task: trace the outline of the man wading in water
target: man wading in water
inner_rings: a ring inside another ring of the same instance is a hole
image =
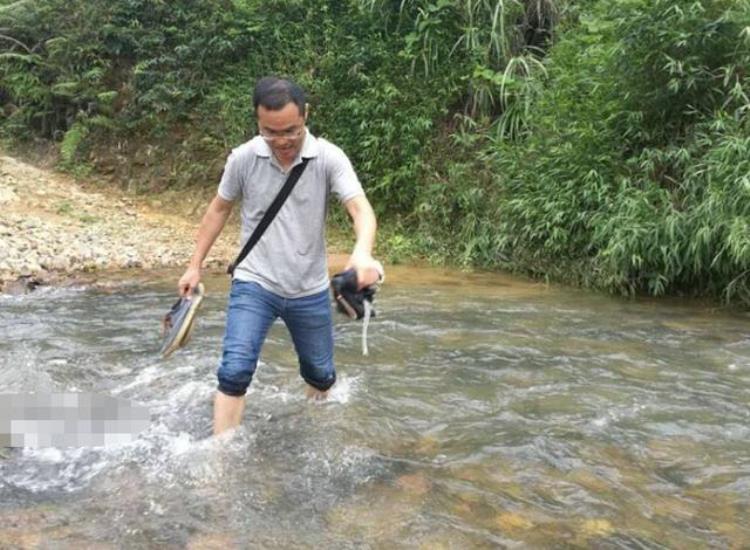
[[[225,224],[235,201],[241,200],[242,242],[246,241],[284,184],[291,170],[305,159],[307,164],[291,193],[256,245],[234,271],[229,300],[221,363],[218,369],[218,389],[214,402],[214,434],[241,424],[245,404],[245,394],[255,371],[260,351],[270,326],[280,316],[290,332],[299,361],[301,375],[308,385],[308,396],[323,399],[336,380],[333,358],[333,331],[325,240],[325,222],[329,193],[335,194],[353,220],[356,242],[347,266],[355,269],[360,287],[375,283],[380,275],[379,264],[371,256],[376,232],[375,216],[349,160],[342,150],[324,139],[315,137],[306,129],[307,107],[303,90],[290,80],[266,77],[257,82],[253,99],[259,135],[233,150],[226,163],[216,197],[211,201],[199,227],[195,250],[188,268],[178,283],[180,295],[187,296],[200,282],[202,263]]]

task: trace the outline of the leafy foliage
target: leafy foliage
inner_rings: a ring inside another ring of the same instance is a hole
[[[4,42],[11,45],[2,55],[0,88],[3,94],[5,110],[23,126],[12,126],[18,130],[29,128],[46,137],[58,137],[77,121],[98,115],[119,120],[125,127],[158,125],[166,112],[175,118],[183,116],[196,99],[206,91],[222,70],[211,59],[236,60],[236,51],[243,46],[244,32],[236,27],[226,11],[231,3],[219,0],[198,2],[163,2],[156,0],[129,0],[114,3],[77,0],[51,0],[47,2],[16,2],[0,10],[0,27],[10,31]]]
[[[110,153],[128,178],[139,170],[164,185],[198,183],[213,186],[227,152],[254,132],[249,94],[257,77],[270,73],[292,76],[309,91],[312,131],[333,140],[350,155],[383,222],[384,236],[394,259],[420,253],[436,261],[503,268],[630,293],[704,293],[750,304],[750,99],[750,1],[739,0],[231,0],[1,1],[0,11],[0,138],[58,140],[66,168]]]
[[[607,287],[629,293],[644,291],[654,294],[684,292],[713,294],[747,303],[750,236],[746,220],[750,205],[746,191],[748,130],[750,45],[747,35],[750,13],[747,2],[632,1],[595,4],[578,26],[569,29],[547,58],[549,78],[537,102],[526,140],[516,144],[491,143],[483,148],[495,174],[491,184],[483,186],[486,201],[493,205],[483,225],[471,220],[462,224],[473,238],[462,236],[462,240],[483,244],[471,257],[491,265],[501,265],[532,273]]]

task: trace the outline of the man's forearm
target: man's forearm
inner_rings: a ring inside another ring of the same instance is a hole
[[[360,216],[354,223],[354,229],[356,237],[356,241],[353,254],[362,254],[371,255],[375,240],[376,228],[375,217]]]
[[[189,265],[192,267],[200,269],[205,259],[218,236],[221,232],[229,216],[231,210],[221,210],[214,208],[212,204],[208,209],[203,218],[199,227],[196,242],[195,250]]]
[[[364,200],[351,205],[350,214],[352,218],[356,241],[352,255],[363,255],[371,256],[374,245],[377,225],[375,215],[368,201]]]

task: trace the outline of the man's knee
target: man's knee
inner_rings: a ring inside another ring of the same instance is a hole
[[[217,372],[218,384],[218,390],[227,395],[232,396],[240,396],[245,395],[252,380],[255,368],[255,364],[248,367],[238,367],[230,364],[222,363]]]
[[[336,373],[332,364],[329,364],[318,367],[307,365],[301,367],[301,374],[306,383],[315,388],[321,391],[325,391],[331,388],[336,383]]]

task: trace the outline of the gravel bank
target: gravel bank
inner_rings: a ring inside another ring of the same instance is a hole
[[[55,283],[80,273],[133,268],[145,269],[186,265],[192,252],[198,220],[193,216],[182,216],[158,211],[114,189],[107,188],[106,193],[85,189],[70,177],[40,169],[0,154],[0,292],[23,292],[39,284]],[[206,263],[207,268],[225,265],[236,252],[236,232],[231,230],[216,243]]]

